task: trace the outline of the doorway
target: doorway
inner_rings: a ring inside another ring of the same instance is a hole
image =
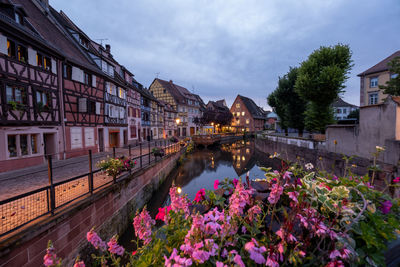
[[[124,146],[127,145],[128,141],[128,137],[127,130],[123,130],[123,138]]]
[[[119,131],[112,131],[114,132],[109,132],[109,147],[111,148],[120,146],[119,145]]]
[[[195,133],[195,128],[194,127],[190,127],[190,136],[193,136]]]
[[[43,134],[44,152],[45,156],[50,155],[55,156],[56,152],[56,142],[55,133],[45,133]]]
[[[103,129],[98,129],[98,133],[99,147],[99,152],[104,152],[104,134]]]

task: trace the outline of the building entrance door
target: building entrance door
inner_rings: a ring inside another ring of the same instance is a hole
[[[109,135],[109,146],[110,148],[114,147],[118,147],[119,145],[119,132],[110,132]]]
[[[194,127],[190,127],[190,136],[193,136],[195,133],[195,128]]]
[[[45,133],[43,134],[44,152],[45,156],[50,155],[54,156],[56,153],[56,145],[55,140],[56,142],[55,134],[53,133]]]
[[[98,133],[99,147],[99,152],[104,152],[104,134],[103,129],[98,129]]]

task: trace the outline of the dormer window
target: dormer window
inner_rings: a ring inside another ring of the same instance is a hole
[[[79,37],[79,43],[83,46],[88,49],[89,45],[88,39],[87,41],[84,37],[80,36]]]

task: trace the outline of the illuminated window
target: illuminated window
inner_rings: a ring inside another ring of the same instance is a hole
[[[15,43],[12,41],[8,39],[7,40],[7,44],[8,56],[14,58],[15,58]]]
[[[23,46],[22,45],[18,45],[17,48],[17,59],[22,62],[26,62],[28,57],[27,53],[27,49]]]
[[[39,53],[37,53],[36,58],[36,62],[38,67],[43,67],[43,55],[42,55]]]
[[[243,116],[245,116],[245,112],[243,110],[242,115]]]
[[[51,70],[51,59],[48,57],[43,57],[43,68],[47,70]]]
[[[238,103],[234,106],[236,106],[236,108],[240,108],[240,103]]]
[[[37,135],[35,134],[36,135],[31,135],[31,148],[32,154],[37,154],[38,152],[38,148],[37,143],[38,145]]]
[[[249,119],[246,119],[246,124],[249,124]]]

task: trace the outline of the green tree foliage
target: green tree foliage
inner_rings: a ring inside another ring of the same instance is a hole
[[[348,74],[352,66],[351,53],[348,45],[337,44],[339,45],[328,47],[321,47],[310,55],[306,61],[302,62],[298,71],[298,75],[295,86],[295,90],[305,101],[309,102],[305,116],[305,125],[307,130],[325,132],[325,126],[333,122],[333,114],[330,107],[340,93],[344,92],[344,84],[348,77]]]
[[[384,93],[387,94],[395,96],[400,96],[400,57],[395,57],[392,61],[388,63],[390,72],[393,74],[398,75],[386,82],[386,86],[379,85],[381,86],[379,86],[380,89],[384,89]]]
[[[289,72],[282,77],[279,78],[278,85],[274,92],[268,96],[268,104],[273,107],[280,119],[281,127],[285,130],[290,127],[298,130],[300,135],[302,135],[305,126],[304,123],[304,112],[306,107],[306,103],[298,94],[294,89],[298,73],[298,68],[290,68]]]
[[[347,117],[348,118],[354,118],[358,120],[359,120],[359,109],[354,109],[356,110],[351,111]]]

